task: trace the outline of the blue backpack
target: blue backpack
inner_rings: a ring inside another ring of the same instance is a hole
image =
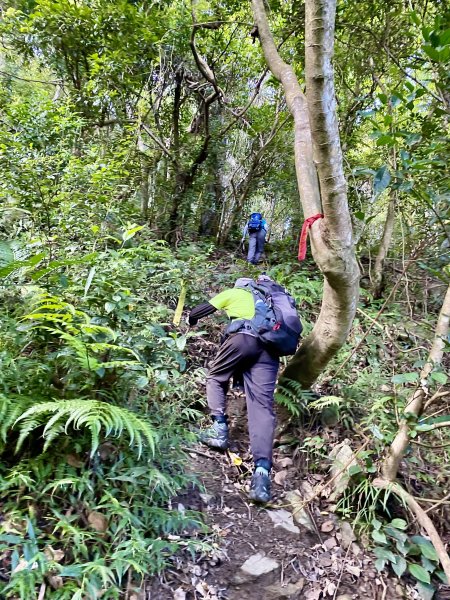
[[[254,233],[261,230],[262,226],[262,222],[263,218],[261,213],[257,212],[256,213],[252,213],[248,222],[248,232],[250,233]]]
[[[227,328],[226,334],[236,333],[244,329],[251,330],[271,351],[279,356],[291,355],[296,352],[302,330],[302,325],[297,313],[295,301],[285,288],[273,281],[255,282],[251,280],[247,283],[237,286],[252,293],[255,305],[255,316],[250,320],[241,319],[233,321]]]

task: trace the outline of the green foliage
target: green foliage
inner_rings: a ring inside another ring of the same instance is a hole
[[[408,571],[418,582],[417,586],[418,592],[422,591],[421,585],[425,584],[429,592],[433,593],[437,588],[431,584],[431,576],[436,576],[445,581],[445,575],[440,569],[438,554],[429,540],[419,535],[408,535],[405,531],[409,525],[403,519],[397,518],[393,519],[389,522],[383,523],[374,517],[371,523],[373,528],[371,534],[373,540],[378,544],[374,549],[376,557],[375,566],[378,571],[383,571],[388,564],[399,578]]]
[[[198,517],[170,509],[171,498],[191,480],[184,474],[182,449],[192,438],[187,429],[203,404],[203,362],[185,351],[202,334],[173,327],[172,318],[182,286],[187,288],[186,305],[191,306],[245,274],[255,276],[262,269],[214,251],[217,229],[233,240],[248,210],[262,210],[272,226],[264,268],[296,297],[306,337],[317,318],[323,289],[322,279],[312,262],[296,263],[296,240],[303,218],[299,205],[292,148],[292,127],[278,83],[266,76],[255,99],[250,98],[264,66],[259,44],[251,43],[249,6],[241,3],[198,4],[196,20],[215,25],[195,28],[197,49],[214,71],[218,88],[204,78],[192,56],[192,13],[183,3],[91,0],[8,0],[2,4],[0,95],[0,444],[1,553],[11,565],[11,580],[1,584],[0,594],[14,598],[37,598],[43,581],[51,598],[119,598],[128,580],[137,588],[144,574],[161,571],[174,553],[200,545]],[[401,552],[396,545],[405,530],[399,517],[377,528],[369,523],[389,508],[387,498],[369,484],[379,458],[393,438],[424,361],[439,295],[432,291],[436,281],[448,281],[448,141],[446,134],[448,103],[448,15],[433,1],[421,13],[364,0],[339,6],[334,64],[342,144],[361,264],[370,280],[374,252],[379,246],[388,200],[395,199],[396,221],[389,273],[420,243],[425,241],[420,261],[410,271],[405,293],[378,318],[379,304],[366,292],[348,342],[328,368],[321,399],[291,383],[280,384],[275,398],[293,418],[312,426],[301,447],[315,470],[328,464],[330,430],[337,436],[361,430],[371,443],[348,472],[352,484],[338,508],[372,530],[385,566],[391,565],[397,574],[409,572],[426,586],[437,569],[429,546],[408,538],[419,553]],[[272,12],[274,31],[298,74],[304,69],[303,7],[277,3]],[[404,462],[419,486],[435,486],[446,460],[438,451],[411,447]],[[414,443],[448,417],[442,414],[409,421]],[[431,395],[447,384],[445,370],[434,369],[428,382]],[[206,110],[207,99],[219,89],[227,92]],[[268,146],[264,146],[275,119],[281,127]],[[366,337],[367,327],[376,317],[378,325]],[[439,443],[445,444],[448,434],[441,428]],[[197,536],[184,535],[192,526]]]
[[[293,417],[297,419],[308,413],[308,402],[317,396],[309,390],[305,390],[299,383],[293,380],[286,380],[279,384],[277,387],[275,395],[275,401],[282,406],[284,406]]]
[[[186,539],[178,534],[190,526],[200,533],[204,528],[196,514],[169,509],[171,497],[192,481],[183,468],[185,457],[180,447],[193,439],[185,425],[199,416],[193,405],[201,396],[196,384],[200,375],[194,368],[186,380],[181,377],[187,363],[182,353],[189,339],[200,334],[175,332],[169,323],[178,296],[180,279],[190,275],[189,294],[199,297],[207,258],[198,249],[180,261],[164,243],[146,240],[133,247],[108,248],[85,256],[82,244],[72,250],[70,259],[50,259],[46,252],[35,264],[16,265],[6,271],[1,289],[2,307],[0,426],[2,465],[0,469],[0,493],[5,519],[0,530],[0,547],[11,559],[12,578],[0,589],[4,597],[37,598],[41,584],[56,576],[57,588],[52,592],[57,598],[93,597],[102,591],[105,598],[118,598],[126,576],[137,588],[145,575],[161,571],[176,551],[208,550],[200,539]],[[144,231],[132,223],[123,228],[120,245],[135,240]],[[20,258],[31,254],[33,248],[26,244],[14,249]],[[39,509],[39,519],[29,508],[30,502]],[[52,548],[63,553],[56,561]]]
[[[20,434],[17,444],[18,451],[26,438],[39,427],[44,426],[42,436],[45,441],[43,450],[46,451],[52,442],[71,427],[77,430],[85,428],[91,433],[91,446],[90,455],[93,456],[99,447],[101,434],[105,437],[112,435],[119,438],[126,432],[130,441],[130,445],[136,445],[139,457],[142,453],[144,444],[149,446],[154,452],[155,444],[155,433],[149,423],[138,417],[130,411],[120,407],[110,405],[104,402],[93,400],[80,399],[76,400],[48,402],[31,407],[16,420],[19,425]]]

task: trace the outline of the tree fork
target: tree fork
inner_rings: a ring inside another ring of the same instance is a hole
[[[359,270],[355,256],[352,230],[347,198],[336,111],[333,70],[331,61],[334,48],[334,32],[335,2],[331,0],[306,0],[306,72],[307,98],[303,93],[293,68],[284,62],[275,45],[268,23],[263,0],[252,0],[253,13],[261,44],[267,64],[272,73],[281,83],[285,92],[288,107],[294,119],[294,147],[296,172],[301,202],[305,218],[320,212],[324,214],[324,219],[313,226],[310,231],[313,256],[325,278],[321,310],[313,331],[305,340],[283,373],[283,377],[299,381],[305,388],[310,386],[342,346],[347,338],[356,310],[358,294]]]

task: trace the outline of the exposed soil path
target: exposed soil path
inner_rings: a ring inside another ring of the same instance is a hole
[[[332,600],[391,600],[399,598],[414,598],[394,579],[389,579],[377,573],[373,565],[373,559],[353,538],[351,528],[342,526],[333,514],[318,502],[311,503],[308,511],[310,519],[310,530],[292,519],[293,507],[288,500],[290,491],[303,487],[308,489],[317,484],[319,476],[311,476],[308,481],[300,471],[301,458],[295,459],[285,453],[286,445],[275,449],[274,462],[273,501],[269,507],[258,507],[247,499],[251,468],[245,417],[242,413],[242,399],[234,397],[230,405],[232,438],[234,442],[233,452],[219,453],[199,445],[190,452],[192,470],[196,474],[204,489],[192,489],[173,500],[180,510],[191,509],[201,511],[213,534],[208,540],[214,544],[214,550],[194,559],[186,557],[174,559],[173,567],[152,583],[146,598],[153,600],[257,600],[299,599],[314,600],[325,598]],[[245,573],[241,568],[250,558],[256,571],[265,565],[272,570],[260,575]]]

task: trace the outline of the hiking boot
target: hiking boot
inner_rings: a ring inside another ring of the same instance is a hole
[[[252,477],[250,489],[249,496],[253,501],[261,503],[265,503],[269,502],[271,498],[270,489],[270,479],[269,474],[267,470],[258,467]]]
[[[228,427],[227,423],[220,422],[214,421],[212,425],[208,428],[200,433],[199,438],[201,442],[208,446],[212,448],[223,449],[227,449],[229,444]]]

